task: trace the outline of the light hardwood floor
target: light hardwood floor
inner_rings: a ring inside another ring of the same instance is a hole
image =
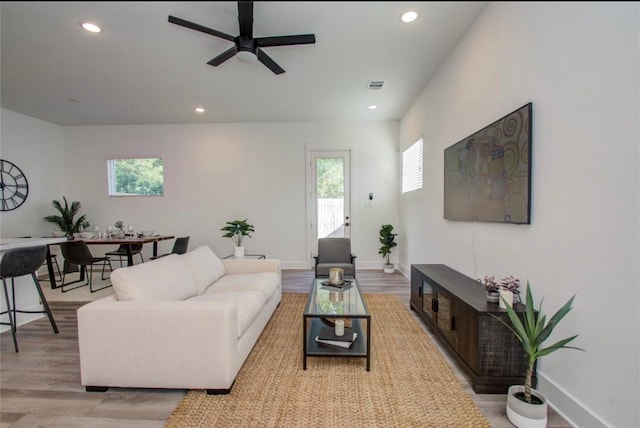
[[[63,301],[73,296],[70,291],[63,296],[58,290],[50,290],[48,283],[43,280],[42,284],[60,331],[59,335],[54,335],[46,318],[18,327],[19,354],[14,352],[11,336],[8,331],[0,335],[0,427],[97,427],[162,427],[186,392],[182,390],[109,389],[106,393],[87,393],[80,384],[79,359],[77,344],[76,309],[95,297],[82,290],[76,292],[84,302]],[[506,395],[496,394],[475,394],[465,376],[446,351],[439,348],[471,397],[495,428],[512,428],[505,414]],[[409,308],[410,290],[410,281],[400,273],[385,274],[380,271],[357,271],[358,281],[364,293],[387,293],[397,295]],[[313,271],[285,270],[282,277],[283,292],[307,293],[313,276]],[[559,414],[550,409],[548,426],[558,428],[571,427]],[[428,335],[432,337],[424,323],[416,316]],[[99,296],[110,293],[106,289]]]

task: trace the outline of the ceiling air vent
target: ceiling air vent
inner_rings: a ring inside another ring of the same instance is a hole
[[[367,90],[379,90],[383,89],[385,82],[384,80],[372,80],[368,82]]]

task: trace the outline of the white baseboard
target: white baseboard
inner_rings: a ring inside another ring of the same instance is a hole
[[[563,390],[552,382],[538,371],[537,376],[537,388],[547,399],[550,406],[567,421],[576,427],[603,428],[609,426],[603,422],[596,416],[581,404],[571,397]]]

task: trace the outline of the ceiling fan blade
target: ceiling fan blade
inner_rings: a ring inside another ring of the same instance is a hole
[[[276,36],[274,37],[263,37],[254,39],[260,47],[284,46],[289,45],[311,44],[315,43],[315,34],[304,34],[302,35]]]
[[[191,22],[172,16],[168,16],[168,22],[178,25],[207,34],[224,39],[230,41],[235,42],[235,37],[231,35]]]
[[[211,60],[206,64],[208,64],[213,66],[217,66],[221,64],[232,57],[237,53],[237,49],[234,45],[233,47],[224,52]]]
[[[250,39],[253,38],[253,1],[238,1],[238,17],[240,36],[246,37]]]
[[[280,67],[276,62],[265,53],[262,50],[258,49],[257,52],[257,56],[260,62],[261,62],[266,66],[274,73],[278,75],[283,73],[286,71]]]

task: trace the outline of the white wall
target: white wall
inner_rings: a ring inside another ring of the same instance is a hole
[[[8,110],[2,109],[0,113],[0,154],[1,158],[10,161],[18,166],[26,176],[29,184],[29,193],[23,205],[14,210],[0,213],[0,236],[8,238],[23,236],[43,236],[55,228],[42,221],[42,217],[51,211],[51,201],[60,197],[64,191],[63,173],[65,168],[63,143],[61,127]]]
[[[62,132],[61,127],[8,110],[2,109],[0,113],[0,157],[17,165],[26,176],[29,184],[29,192],[24,204],[14,210],[0,213],[0,236],[7,238],[26,236],[50,236],[49,232],[54,229],[41,219],[51,208],[51,202],[56,195],[61,195],[64,191],[63,175],[64,167]],[[30,279],[16,284],[16,307],[22,310],[40,310],[39,297]],[[23,324],[42,316],[37,314],[19,314],[17,316],[17,324]],[[0,299],[0,311],[6,311],[5,299],[3,295]],[[8,315],[2,315],[2,322],[8,322]],[[1,325],[0,331],[8,330],[9,326]],[[42,282],[41,286],[48,287],[50,283]]]
[[[119,219],[139,229],[152,229],[158,232],[191,236],[190,248],[207,243],[220,257],[232,253],[232,240],[221,237],[220,229],[229,220],[248,218],[255,227],[253,237],[245,241],[246,252],[261,253],[282,260],[284,268],[299,268],[312,266],[306,250],[306,145],[318,146],[348,143],[354,147],[352,162],[354,171],[352,221],[352,247],[358,256],[357,267],[382,267],[383,259],[377,254],[379,225],[397,222],[397,164],[393,160],[397,157],[398,122],[364,122],[360,123],[296,123],[108,126],[64,127],[65,163],[76,167],[65,169],[66,190],[82,203],[91,222],[103,228]],[[106,160],[112,156],[159,156],[164,159],[165,197],[129,197],[111,198],[107,196]],[[364,203],[371,191],[375,194],[374,208],[364,208]],[[161,243],[160,251],[169,251],[173,241]]]
[[[638,3],[493,3],[489,5],[401,122],[401,149],[406,148],[418,135],[425,134],[425,189],[400,197],[401,264],[406,271],[412,263],[444,263],[475,279],[486,274],[502,277],[510,274],[531,282],[537,303],[544,296],[544,311],[550,315],[575,293],[574,310],[564,319],[550,340],[580,334],[575,344],[587,351],[562,350],[539,360],[540,388],[556,408],[578,426],[640,427],[640,326],[638,313],[640,276],[638,271],[640,222],[639,201],[639,32],[640,12]],[[443,149],[530,101],[533,105],[532,223],[524,226],[443,221]]]

